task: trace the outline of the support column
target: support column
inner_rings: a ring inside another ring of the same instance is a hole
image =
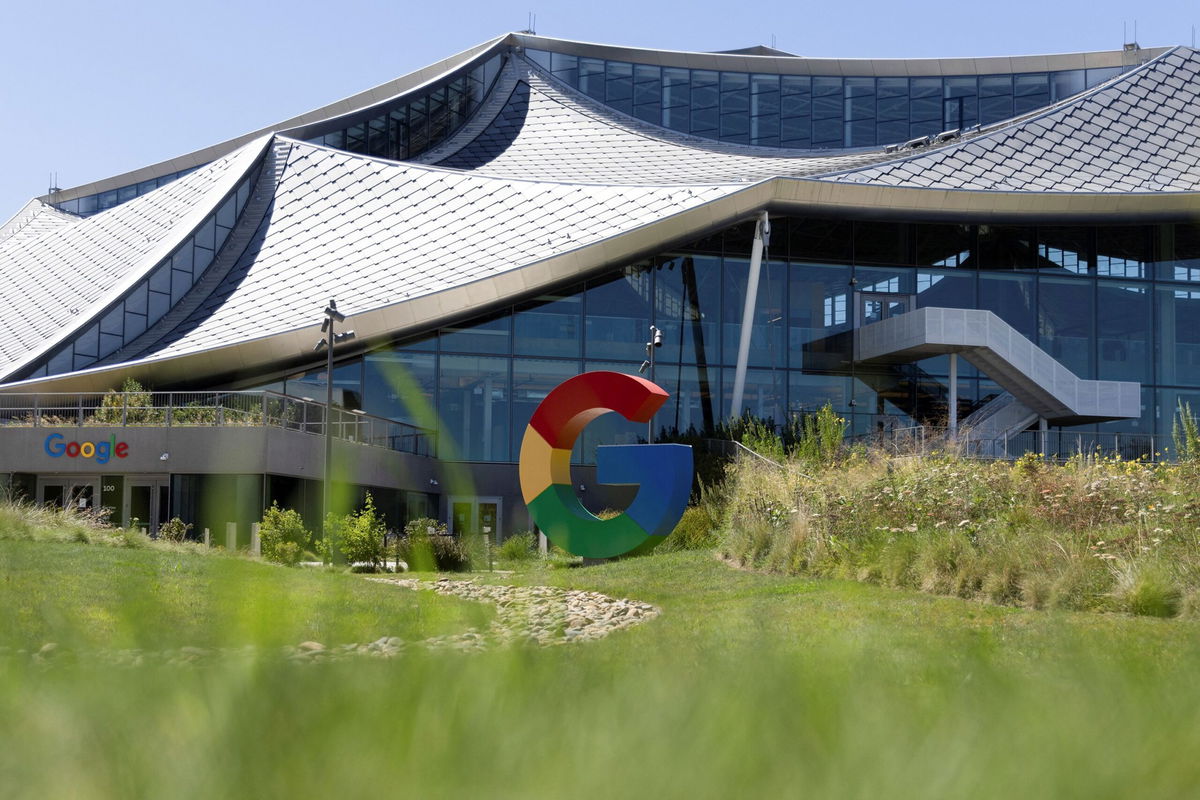
[[[949,353],[949,393],[948,434],[951,439],[957,438],[958,418],[957,353]]]
[[[1044,460],[1047,457],[1048,443],[1048,421],[1043,417],[1039,417],[1038,425],[1039,435],[1039,450]]]
[[[769,241],[770,229],[768,214],[764,211],[760,215],[756,224],[746,288],[744,305],[730,416],[741,417],[746,375],[762,260],[765,241]]]

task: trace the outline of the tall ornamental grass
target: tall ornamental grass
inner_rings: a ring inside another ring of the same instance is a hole
[[[736,563],[776,572],[842,578],[1024,607],[1126,612],[1156,616],[1200,616],[1200,467],[1192,463],[1170,465],[1081,458],[1058,466],[1027,456],[1014,463],[974,461],[951,456],[901,457],[859,453],[819,471],[795,458],[781,469],[747,458],[732,469],[720,551]]]

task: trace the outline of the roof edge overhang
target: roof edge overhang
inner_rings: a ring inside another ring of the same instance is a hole
[[[994,222],[1157,222],[1191,220],[1200,215],[1200,196],[1195,193],[1086,195],[917,189],[822,182],[810,179],[774,178],[734,190],[718,198],[610,238],[472,282],[347,317],[359,340],[338,351],[341,358],[393,338],[415,335],[468,316],[481,314],[507,303],[572,283],[614,266],[649,256],[749,218],[763,210],[854,218]],[[238,377],[275,371],[310,362],[313,343],[319,336],[319,324],[206,350],[122,363],[0,386],[0,391],[103,391],[132,376],[150,385],[198,385],[204,382],[230,382]]]
[[[1123,66],[1130,67],[1161,54],[1172,48],[1160,47],[1075,53],[966,58],[867,59],[851,58],[812,58],[799,56],[677,51],[612,45],[518,33],[509,34],[514,42],[528,48],[550,50],[571,54],[675,67],[752,72],[759,71],[783,74],[845,76],[919,76],[974,75],[1015,72],[1034,72]]]

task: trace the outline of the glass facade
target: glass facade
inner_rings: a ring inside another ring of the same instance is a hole
[[[607,60],[527,48],[526,56],[548,73],[614,109],[668,129],[712,139],[759,146],[812,149],[874,147],[953,129],[997,122],[1041,108],[1099,84],[1119,74],[1123,68],[1115,67],[1015,74],[921,77],[857,77],[790,75],[687,69]]]
[[[949,362],[945,356],[895,366],[865,367],[852,361],[852,330],[867,307],[855,301],[864,293],[925,307],[989,308],[1083,378],[1140,381],[1144,388],[1143,417],[1068,430],[1169,434],[1176,401],[1200,402],[1200,225],[1179,224],[1135,227],[1020,227],[776,218],[757,293],[745,394],[747,411],[779,422],[830,402],[856,433],[937,420],[946,414]],[[744,223],[685,247],[433,332],[421,340],[398,343],[340,365],[335,376],[340,401],[394,419],[440,429],[441,457],[510,463],[517,458],[524,429],[536,405],[558,382],[587,369],[608,369],[638,374],[650,323],[664,331],[664,346],[655,351],[654,379],[673,396],[655,418],[657,432],[708,431],[729,415],[746,285],[752,225]],[[591,462],[595,444],[645,441],[647,428],[608,414],[591,425],[574,455],[576,462]],[[967,363],[960,363],[958,388],[963,416],[1000,393],[1002,389]],[[284,391],[318,397],[303,374],[283,383]]]
[[[436,146],[459,129],[464,122],[476,111],[492,87],[503,65],[504,54],[498,53],[441,81],[420,95],[408,95],[393,101],[372,107],[356,114],[340,117],[327,123],[306,127],[306,141],[351,152],[395,160],[411,159]]]
[[[35,377],[65,373],[86,368],[130,343],[163,317],[201,277],[215,258],[247,205],[261,169],[261,160],[251,171],[223,200],[218,207],[172,254],[157,265],[149,274],[73,339],[30,368],[22,377]]]

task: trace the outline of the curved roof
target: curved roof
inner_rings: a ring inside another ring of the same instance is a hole
[[[216,205],[239,177],[249,168],[261,147],[250,145],[158,190],[91,217],[61,220],[45,225],[50,216],[41,211],[33,222],[0,243],[0,308],[5,308],[0,339],[0,374],[6,374],[33,360],[96,317],[113,299],[140,279],[173,250]]]
[[[793,151],[729,144],[682,134],[624,115],[544,75],[528,61],[513,59],[492,95],[504,102],[488,104],[489,123],[481,130],[473,125],[420,160],[446,167],[517,179],[606,184],[694,184],[745,183],[780,176],[795,177],[834,171],[891,158],[878,149],[855,153],[840,151]]]
[[[217,258],[225,267],[193,286],[177,313],[99,367],[31,382],[66,390],[104,388],[118,375],[142,375],[164,384],[300,362],[311,349],[321,306],[335,296],[363,343],[429,328],[597,272],[734,223],[766,208],[844,213],[972,218],[1172,219],[1195,213],[1200,145],[1194,132],[1200,89],[1200,54],[1181,47],[1054,107],[925,150],[785,151],[701,140],[641,122],[590,99],[516,58],[491,96],[458,133],[418,163],[389,161],[274,136],[276,165],[259,213],[243,219]],[[14,311],[0,318],[0,353],[6,374],[73,335],[181,242],[268,146],[265,138],[163,188],[85,220],[62,219],[35,206],[5,229],[10,237],[0,243],[0,276],[37,276],[35,280],[0,280],[0,302]]]

